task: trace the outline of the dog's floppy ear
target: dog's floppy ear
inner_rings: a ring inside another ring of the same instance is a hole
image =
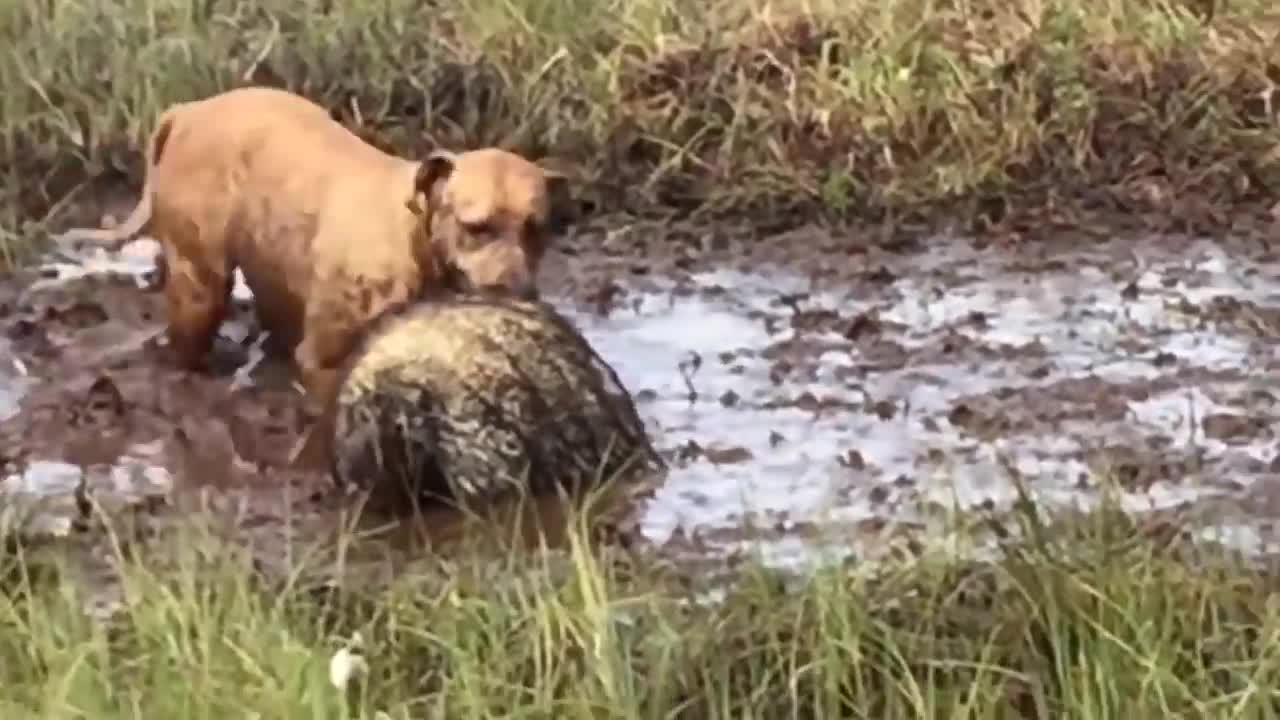
[[[429,199],[436,184],[449,176],[452,172],[456,163],[456,154],[447,150],[434,150],[429,156],[420,163],[415,175],[413,192],[405,205],[416,214],[421,215],[425,209],[419,198],[424,196]]]

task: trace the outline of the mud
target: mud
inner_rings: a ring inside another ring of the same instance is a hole
[[[1047,506],[1088,508],[1110,493],[1129,511],[1195,514],[1206,533],[1253,551],[1277,548],[1269,518],[1277,508],[1277,428],[1280,309],[1280,258],[1266,246],[1230,239],[1127,237],[1084,243],[1068,237],[1000,247],[947,236],[896,249],[814,228],[761,239],[723,230],[618,224],[579,230],[550,261],[546,279],[550,299],[573,317],[630,388],[657,444],[672,464],[671,474],[639,515],[641,541],[676,556],[719,562],[753,551],[769,563],[792,566],[828,556],[867,561],[930,543],[974,540],[955,524],[956,509],[1006,513],[1017,497],[1015,479]],[[190,375],[168,367],[160,341],[162,298],[148,283],[154,244],[144,239],[113,255],[49,259],[29,286],[1,305],[0,424],[6,521],[44,534],[72,534],[88,501],[178,523],[195,508],[212,509],[231,536],[258,540],[264,562],[282,562],[280,548],[334,537],[347,516],[327,477],[284,469],[284,458],[307,422],[286,364],[264,354],[240,285],[240,312],[221,332],[214,373]]]

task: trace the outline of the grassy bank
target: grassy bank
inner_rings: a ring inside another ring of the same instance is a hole
[[[162,106],[247,82],[284,85],[325,103],[379,142],[408,154],[437,143],[454,147],[500,144],[569,160],[581,175],[585,203],[604,209],[697,209],[752,213],[767,225],[820,211],[844,219],[928,219],[940,213],[985,225],[1015,217],[1057,219],[1073,204],[1162,217],[1181,227],[1222,226],[1240,203],[1268,206],[1280,196],[1279,15],[1268,0],[1014,0],[710,0],[514,0],[503,2],[212,0],[78,0],[66,3],[6,3],[0,11],[0,165],[7,173],[0,222],[11,237],[89,176],[120,169],[137,181],[139,141]]]
[[[238,557],[191,534],[170,546],[179,553],[163,572],[143,559],[122,561],[128,603],[109,623],[86,619],[70,586],[10,554],[0,609],[0,707],[4,717],[73,718],[377,717],[406,718],[836,718],[1269,718],[1280,712],[1276,682],[1280,664],[1275,576],[1218,554],[1174,550],[1171,533],[1103,512],[1050,531],[1023,522],[1029,542],[1008,546],[996,561],[976,565],[940,556],[876,573],[830,570],[795,583],[745,565],[719,604],[697,604],[678,576],[651,562],[574,544],[566,553],[457,556],[399,576],[389,585],[317,592],[301,568],[286,581],[263,582]],[[356,635],[367,670],[340,692],[329,683],[329,660]]]

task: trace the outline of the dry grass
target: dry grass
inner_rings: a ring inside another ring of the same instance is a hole
[[[1280,12],[1267,0],[1013,0],[711,0],[515,0],[440,4],[403,0],[335,2],[267,0],[79,0],[73,3],[8,3],[0,11],[0,166],[8,172],[0,225],[15,237],[85,179],[119,169],[138,182],[137,144],[162,106],[247,82],[285,85],[326,104],[372,139],[407,154],[438,144],[456,147],[496,144],[565,159],[581,173],[584,203],[601,209],[751,212],[765,224],[785,223],[798,214],[873,220],[954,218],[988,224],[1014,216],[1056,219],[1067,204],[1150,213],[1186,227],[1222,225],[1241,204],[1268,206],[1280,196],[1280,60]]]

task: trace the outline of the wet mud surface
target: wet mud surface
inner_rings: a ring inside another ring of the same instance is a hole
[[[1248,549],[1274,549],[1279,399],[1280,256],[1254,242],[1166,237],[1044,241],[1013,247],[946,238],[892,251],[815,229],[744,241],[722,232],[615,225],[580,229],[548,263],[548,297],[574,320],[628,386],[672,472],[638,515],[643,542],[674,556],[718,563],[751,551],[773,564],[792,565],[831,555],[863,561],[957,533],[951,521],[957,508],[1006,512],[1016,498],[1015,477],[1043,504],[1084,508],[1111,492],[1132,512],[1199,512],[1201,527]],[[285,458],[307,422],[285,361],[263,355],[241,286],[241,313],[222,329],[213,373],[191,374],[171,369],[157,340],[163,327],[162,295],[147,286],[154,243],[141,239],[115,255],[51,259],[33,281],[0,292],[0,500],[5,525],[33,534],[75,536],[86,502],[176,525],[195,510],[212,510],[229,536],[255,542],[265,563],[285,562],[283,549],[335,536],[349,519],[327,476],[286,469]]]

